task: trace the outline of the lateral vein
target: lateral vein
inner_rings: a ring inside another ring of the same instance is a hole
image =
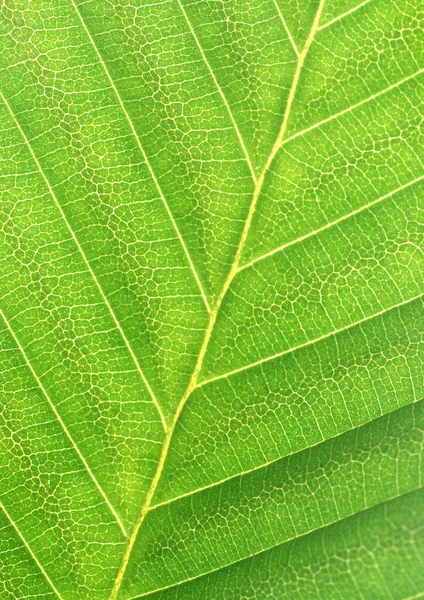
[[[60,600],[63,600],[60,594],[53,583],[49,576],[39,561],[14,521],[9,514],[2,502],[0,500],[0,507],[3,511],[15,531],[34,561],[45,578],[49,585]]]
[[[117,522],[124,536],[127,537],[127,533],[123,524],[117,512],[114,508],[88,464],[61,417],[45,388],[42,382],[35,371],[26,353],[9,322],[1,309],[0,311],[0,315],[15,343],[22,355],[32,375],[47,401],[61,427],[84,466],[89,475],[106,503]]]
[[[204,62],[207,67],[216,87],[218,92],[221,97],[226,108],[236,133],[247,162],[253,181],[256,182],[256,177],[250,158],[239,129],[227,100],[220,85],[219,84],[200,43],[193,27],[189,19],[181,0],[177,0],[184,17],[201,55]]]
[[[357,108],[375,99],[400,86],[408,81],[413,79],[424,72],[424,68],[423,68],[410,75],[380,91],[337,113],[320,121],[301,131],[297,132],[291,136],[285,139],[282,145],[284,145],[299,137],[300,137],[313,130],[320,127],[325,124],[353,111]]]
[[[127,600],[136,600],[167,589],[176,588],[183,584],[190,582],[223,570],[236,564],[242,563],[246,560],[250,559],[291,542],[294,540],[303,539],[317,531],[323,531],[334,525],[339,524],[351,518],[364,513],[379,506],[383,506],[393,501],[407,496],[424,488],[417,487],[404,493],[396,493],[386,499],[367,506],[357,511],[342,517],[336,517],[331,521],[323,525],[319,525],[300,535],[291,537],[281,542],[274,543],[267,547],[243,557],[232,561],[218,567],[189,578],[185,579],[173,584],[131,597]],[[405,600],[415,600],[415,598],[422,598],[423,594],[404,599]]]
[[[280,131],[270,154],[256,183],[250,207],[239,242],[232,265],[214,306],[211,311],[209,320],[195,366],[186,390],[179,403],[171,424],[167,432],[156,472],[141,510],[127,544],[123,557],[122,564],[114,584],[109,600],[117,600],[120,589],[138,533],[150,508],[153,498],[162,473],[174,431],[180,415],[187,400],[196,387],[203,362],[222,302],[234,278],[238,272],[240,260],[253,218],[258,198],[260,194],[265,177],[274,158],[281,144],[285,134],[299,78],[306,56],[311,45],[318,27],[325,0],[321,0],[308,38],[298,60],[296,71],[290,91]]]
[[[404,184],[380,197],[337,219],[307,234],[280,246],[263,255],[259,256],[248,263],[242,265],[239,269],[239,271],[246,269],[267,258],[286,249],[291,246],[306,240],[349,219],[367,210],[400,192],[410,187],[424,179],[424,175],[423,175]]]
[[[327,27],[332,25],[334,23],[343,19],[347,16],[355,12],[359,9],[371,2],[372,0],[364,0],[364,1],[338,16],[322,25],[318,28],[321,30]]]
[[[38,159],[34,152],[30,143],[13,112],[8,102],[2,93],[0,93],[1,98],[5,104],[33,158],[59,212],[79,252],[87,269],[91,276],[116,326],[135,365],[137,370],[145,385],[159,414],[165,433],[167,429],[167,423],[154,393],[143,372],[136,356],[114,312],[112,307],[97,278],[88,260],[83,249],[76,236],[70,224]]]
[[[124,114],[141,153],[157,190],[176,233],[197,284],[204,303],[209,314],[210,308],[207,298],[191,257],[177,224],[170,209],[158,180],[154,172],[147,155],[141,143],[133,123],[117,89],[106,65],[91,35],[74,0],[70,0],[73,6],[94,50],[102,66],[117,99],[121,109]]]
[[[197,387],[201,387],[208,384],[224,378],[227,378],[238,373],[245,371],[260,365],[271,361],[287,354],[290,354],[298,350],[315,344],[323,340],[334,336],[338,334],[351,329],[366,322],[382,315],[389,311],[394,310],[420,299],[424,296],[422,294],[416,296],[403,301],[357,321],[339,329],[335,329],[328,333],[312,340],[303,343],[296,346],[246,365],[234,370],[203,381],[197,384]]]
[[[290,452],[282,456],[245,470],[234,474],[200,488],[195,489],[165,501],[161,502],[150,507],[149,512],[151,512],[163,506],[168,505],[188,497],[193,496],[199,493],[222,485],[229,481],[236,479],[267,468],[280,461],[301,453],[321,444],[328,442],[344,435],[349,432],[355,431],[374,420],[373,418],[358,425],[353,426],[340,433],[320,440],[304,448]],[[415,399],[409,404],[411,405],[424,400]],[[378,418],[383,417],[390,413],[382,413]]]
[[[277,0],[273,0],[276,9],[284,28],[286,32],[290,42],[298,58],[300,53],[288,27],[286,21],[278,4]]]

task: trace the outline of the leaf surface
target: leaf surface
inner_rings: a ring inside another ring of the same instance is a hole
[[[364,598],[407,600],[424,596],[422,464],[424,421],[423,364],[423,149],[422,131],[424,67],[423,10],[416,0],[307,0],[166,0],[130,3],[119,0],[20,0],[4,3],[0,28],[1,82],[0,325],[1,429],[0,599],[125,600]]]

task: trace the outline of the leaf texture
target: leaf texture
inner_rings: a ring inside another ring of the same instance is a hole
[[[129,2],[123,0],[19,0],[3,2],[0,30],[1,80],[0,325],[1,417],[0,549],[1,599],[94,600],[337,599],[410,600],[424,596],[423,495],[424,394],[423,377],[423,172],[424,10],[419,0],[156,0]]]

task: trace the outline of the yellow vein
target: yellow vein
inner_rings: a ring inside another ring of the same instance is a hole
[[[284,139],[291,110],[304,62],[317,30],[321,14],[324,6],[325,0],[321,0],[310,32],[310,33],[303,49],[299,56],[296,69],[290,90],[284,115],[282,125],[276,140],[255,187],[253,198],[245,225],[232,269],[229,275],[230,280],[226,288],[224,283],[224,296],[232,280],[238,271],[242,252],[244,247],[256,207],[259,196],[262,189],[265,178],[276,155]]]
[[[328,438],[324,438],[298,450],[288,452],[288,453],[245,470],[226,477],[220,480],[188,492],[151,506],[149,512],[151,512],[163,506],[171,504],[175,502],[194,495],[209,489],[215,488],[226,483],[226,482],[240,478],[255,472],[263,470],[280,461],[289,459],[291,457],[302,454],[319,445],[323,445],[333,441],[337,438],[341,438],[346,434],[362,428],[373,421],[384,418],[388,415],[399,410],[403,410],[404,406],[393,411],[391,410],[377,417],[368,419],[368,420],[356,425],[354,425],[342,432],[332,435]],[[415,398],[410,406],[418,402]]]
[[[226,108],[236,133],[246,159],[253,181],[256,182],[256,176],[247,150],[237,124],[232,113],[231,109],[211,67],[208,60],[198,39],[194,29],[182,4],[181,0],[177,0],[184,17],[201,55],[204,62],[207,67],[216,87],[218,92],[221,97]]]
[[[422,488],[417,487],[405,493],[398,492],[381,501],[374,504],[368,505],[361,509],[343,516],[331,519],[329,522],[323,525],[313,526],[305,533],[297,534],[294,531],[294,535],[280,542],[274,543],[262,549],[237,559],[231,561],[227,563],[199,574],[157,589],[131,597],[126,600],[137,600],[155,593],[173,588],[177,588],[183,584],[190,582],[223,570],[234,565],[263,554],[269,551],[284,545],[294,540],[303,539],[317,531],[324,531],[331,527],[342,523],[357,515],[361,515],[377,507],[382,506],[422,490]],[[407,600],[414,600],[415,597],[404,599]]]
[[[355,12],[359,9],[368,4],[374,0],[364,0],[364,1],[351,9],[345,12],[331,20],[332,21],[327,22],[319,27],[319,31],[333,24],[334,23],[343,19],[347,16]]]
[[[240,267],[239,272],[252,266],[261,261],[282,251],[291,246],[299,243],[339,224],[359,214],[380,203],[398,193],[410,187],[424,179],[424,174],[404,184],[382,196],[335,220],[305,235],[276,248],[269,252],[256,258]]]
[[[424,72],[424,68],[423,68],[397,82],[378,92],[339,112],[316,123],[305,129],[294,134],[283,141],[282,146],[303,135],[327,123],[353,111],[357,108],[385,94],[420,75]]]
[[[186,390],[180,401],[170,426],[167,432],[156,472],[141,510],[127,544],[123,557],[122,563],[117,576],[109,600],[116,600],[127,568],[133,547],[140,529],[149,510],[162,473],[174,431],[180,415],[188,398],[196,388],[201,368],[221,305],[231,283],[238,271],[240,260],[251,224],[260,192],[266,175],[284,136],[286,129],[301,70],[308,51],[318,27],[319,21],[324,5],[325,0],[320,0],[319,7],[312,27],[304,48],[299,57],[298,64],[290,91],[280,131],[269,157],[256,184],[248,215],[239,242],[233,263],[212,310],[195,366]]]
[[[0,315],[3,319],[9,332],[22,355],[31,373],[51,408],[63,430],[92,480],[115,518],[124,536],[127,537],[127,533],[116,511],[110,502],[101,486],[93,473],[66,426],[40,379],[32,366],[32,365],[9,322],[1,309],[0,311]]]
[[[298,57],[299,57],[299,52],[289,29],[287,25],[283,15],[278,4],[277,0],[273,0],[276,9],[281,21],[290,41],[295,52]]]
[[[150,507],[149,512],[151,512],[163,506],[172,504],[178,501],[191,496],[196,495],[199,493],[222,485],[229,481],[241,478],[252,473],[263,470],[280,461],[286,460],[293,456],[303,454],[315,447],[319,445],[323,445],[328,442],[332,442],[335,438],[340,438],[347,433],[360,429],[364,426],[376,419],[375,418],[370,418],[369,420],[349,428],[341,433],[335,434],[327,438],[322,437],[322,439],[296,451],[289,452],[272,460],[264,462],[247,470],[241,471],[200,488],[195,489],[165,501],[161,502]],[[384,413],[377,418],[384,418],[388,413]]]
[[[381,316],[390,311],[398,309],[419,299],[424,298],[422,294],[416,296],[403,301],[395,305],[391,306],[339,329],[335,329],[326,334],[312,340],[309,340],[296,346],[259,360],[226,373],[211,378],[198,383],[196,387],[200,388],[201,387],[211,383],[231,376],[253,368],[281,357],[285,355],[293,353],[298,350],[307,347],[351,329],[373,319]]]
[[[189,252],[175,220],[166,200],[161,187],[142,145],[133,123],[117,89],[106,65],[90,33],[74,0],[70,0],[73,6],[94,50],[101,64],[123,112],[145,162],[154,183],[167,212],[169,218],[175,230],[197,284],[207,310],[210,314],[210,307],[205,293],[199,277],[195,268]]]
[[[52,589],[60,600],[63,600],[60,594],[54,585],[52,581],[46,572],[34,553],[22,534],[14,521],[11,517],[1,501],[0,502],[0,507],[3,511],[6,516],[27,550]]]
[[[151,397],[160,417],[165,433],[167,429],[167,424],[159,404],[146,378],[127,338],[93,270],[60,204],[50,183],[45,174],[37,157],[34,152],[30,143],[13,112],[5,97],[0,92],[0,96],[8,109],[37,166],[40,172],[60,214],[84,262],[86,267],[90,274],[115,324],[121,335],[127,349]]]

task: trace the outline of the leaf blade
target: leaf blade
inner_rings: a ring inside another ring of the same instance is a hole
[[[164,591],[137,597],[149,600],[169,600],[176,598],[183,600],[194,600],[200,594],[207,600],[228,595],[228,590],[235,590],[248,600],[269,596],[298,599],[306,597],[340,600],[347,595],[354,600],[365,597],[390,597],[396,600],[409,600],[422,597],[422,538],[420,534],[423,499],[422,491],[417,491],[367,510],[352,517],[264,553],[202,578]]]
[[[423,476],[421,462],[424,407],[423,401],[401,409],[361,427],[270,465],[237,477],[219,485],[152,509],[145,522],[143,543],[135,545],[123,585],[123,597],[133,597],[153,590],[157,587],[168,587],[216,570],[262,551],[314,531],[378,504],[420,488]],[[245,536],[246,528],[256,533],[252,536]],[[382,469],[386,475],[383,482],[378,475]],[[224,547],[220,541],[224,536],[227,541]],[[176,579],[183,573],[184,579]]]
[[[5,369],[4,477],[1,494],[11,521],[23,527],[6,541],[38,587],[28,593],[35,598],[49,581],[64,600],[75,596],[127,600],[132,594],[170,593],[223,593],[213,571],[243,588],[243,565],[260,565],[251,555],[270,556],[302,543],[308,547],[327,530],[346,532],[362,510],[378,516],[376,530],[384,530],[381,508],[397,506],[422,486],[422,364],[418,353],[422,339],[422,240],[420,229],[422,158],[419,128],[422,78],[419,18],[414,2],[304,2],[300,0],[156,1],[133,7],[119,1],[61,0],[57,7],[23,0],[4,8],[2,56],[6,66],[2,84],[9,113],[2,131],[5,202],[0,209],[2,242],[0,302],[5,319],[0,358]],[[368,581],[355,581],[351,593],[392,593],[377,571],[386,564],[380,554]],[[4,594],[28,594],[22,572],[16,565]],[[324,594],[331,572],[312,590],[299,586],[298,593]],[[405,573],[395,593],[417,596]],[[282,597],[281,575],[274,571],[277,580],[276,597]],[[251,593],[262,594],[260,577]]]

